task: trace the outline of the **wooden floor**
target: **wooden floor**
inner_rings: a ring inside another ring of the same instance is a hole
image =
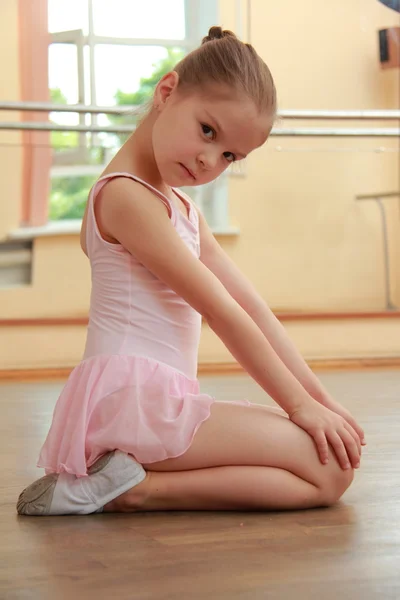
[[[18,517],[15,510],[16,498],[23,487],[43,473],[34,464],[50,422],[52,409],[63,382],[29,383],[3,383],[0,387],[0,469],[0,599],[63,599],[252,600],[270,599],[291,600],[347,600],[400,600],[400,371],[377,371],[318,374],[332,393],[351,410],[365,428],[368,444],[354,484],[335,508],[287,513],[153,513],[133,515],[101,515],[82,517]],[[245,398],[260,403],[267,401],[263,392],[247,377],[237,376],[201,378],[202,389],[223,400]]]

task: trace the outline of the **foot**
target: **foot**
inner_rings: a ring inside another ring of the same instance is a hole
[[[106,504],[103,509],[104,512],[142,512],[146,510],[150,496],[151,479],[152,473],[147,472],[144,480],[140,483]]]
[[[141,465],[134,460],[132,456],[117,450],[107,454],[99,459],[88,471],[88,476],[79,478],[67,473],[46,475],[29,486],[20,494],[17,505],[17,512],[22,515],[33,515],[38,516],[76,514],[89,514],[97,512],[103,512],[103,507],[108,503],[139,484],[145,479],[146,473]]]

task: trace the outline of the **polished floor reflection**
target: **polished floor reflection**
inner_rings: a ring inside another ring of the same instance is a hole
[[[400,371],[382,370],[318,374],[333,394],[350,409],[365,429],[368,443],[356,480],[338,505],[333,508],[289,513],[152,513],[133,515],[100,515],[84,517],[19,518],[15,511],[16,498],[23,487],[42,474],[34,464],[51,419],[52,409],[63,382],[14,382],[0,384],[0,435],[1,443],[0,466],[0,596],[1,600],[27,598],[41,600],[49,598],[75,599],[181,599],[256,600],[260,599],[309,600],[316,598],[349,600],[400,599]],[[257,403],[271,403],[261,389],[246,376],[234,375],[227,377],[201,377],[202,389],[222,400],[246,398]]]

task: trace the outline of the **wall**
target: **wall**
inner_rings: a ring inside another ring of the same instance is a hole
[[[0,240],[18,223],[21,207],[22,169],[21,133],[17,132],[0,130],[0,220]],[[0,54],[2,58],[0,84],[0,99],[17,102],[20,98],[18,37],[18,0],[3,0],[0,4]],[[19,114],[9,111],[0,111],[0,121],[19,121]],[[4,312],[0,308],[0,314]]]
[[[230,185],[230,215],[232,224],[240,227],[240,237],[218,240],[255,284],[262,295],[275,310],[329,311],[380,310],[385,308],[384,278],[380,216],[375,203],[354,201],[357,194],[398,190],[398,152],[376,152],[376,148],[398,149],[398,139],[286,138],[271,137],[267,145],[248,158],[243,168],[245,177],[232,179]],[[270,67],[276,81],[281,109],[348,109],[399,108],[398,70],[382,71],[377,60],[377,32],[379,28],[398,24],[398,16],[375,1],[316,3],[312,0],[270,2],[263,0],[252,0],[250,24],[251,41]],[[74,317],[87,315],[90,286],[88,263],[80,251],[78,236],[56,236],[36,239],[34,246],[34,274],[32,287],[0,291],[0,314],[2,319],[38,317]],[[400,352],[398,320],[289,323],[286,329],[307,358],[392,355]],[[30,328],[1,327],[0,368],[17,368],[73,365],[80,359],[84,343],[84,329],[77,327]],[[2,149],[4,159],[0,164],[0,236],[19,226],[20,164],[17,150],[9,154]],[[0,11],[0,38],[8,59],[2,83],[4,98],[18,99],[18,47],[16,1],[2,0]],[[398,229],[399,217],[397,201],[386,201],[390,228],[391,278],[394,299],[400,306]],[[202,338],[199,357],[201,362],[231,361],[230,353],[206,326]],[[238,29],[232,0],[221,0],[221,20],[224,27]],[[395,126],[395,123],[299,122],[297,126]],[[243,36],[247,31],[246,2],[241,1]]]
[[[399,154],[395,152],[373,152],[379,146],[398,151],[398,138],[299,138],[271,137],[266,146],[254,153],[247,161],[248,178],[232,182],[231,192],[232,219],[241,227],[242,235],[232,253],[275,308],[315,310],[379,309],[384,306],[384,281],[381,226],[378,209],[373,202],[356,203],[355,195],[399,190]],[[252,0],[251,40],[272,71],[276,82],[280,107],[284,109],[399,109],[399,70],[382,71],[377,58],[377,29],[398,23],[398,15],[376,1],[316,3],[312,0],[270,2],[261,0]],[[287,121],[284,126],[359,127],[395,127],[399,122],[299,122]],[[389,223],[398,224],[398,201],[387,201]],[[398,262],[395,242],[392,248],[392,281],[397,286]],[[229,13],[231,2],[223,2],[224,26],[233,28],[235,24]],[[397,225],[392,232],[391,241],[399,234]],[[395,298],[400,301],[398,287]]]

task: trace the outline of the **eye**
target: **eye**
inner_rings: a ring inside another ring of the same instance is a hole
[[[235,162],[236,160],[236,156],[231,152],[224,152],[223,154],[225,158],[226,158],[228,162]]]
[[[205,124],[201,124],[202,129],[205,136],[209,139],[213,140],[215,137],[215,131],[209,126]]]

